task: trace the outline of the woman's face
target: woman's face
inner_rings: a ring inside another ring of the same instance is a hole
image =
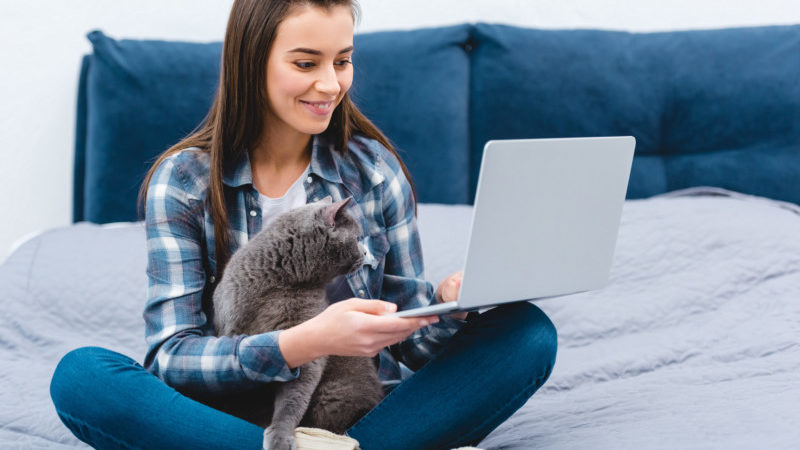
[[[346,6],[339,6],[328,9],[306,6],[294,10],[279,26],[267,62],[266,86],[269,106],[266,116],[267,125],[273,132],[285,126],[304,134],[320,134],[327,128],[334,110],[352,84],[353,73],[352,62],[354,24],[351,9]]]

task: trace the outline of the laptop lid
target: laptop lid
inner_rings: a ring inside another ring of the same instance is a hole
[[[609,277],[636,141],[632,136],[587,138],[504,140],[489,141],[484,149],[474,205],[472,222],[458,302],[459,307],[464,309],[513,301],[564,295],[604,287]]]

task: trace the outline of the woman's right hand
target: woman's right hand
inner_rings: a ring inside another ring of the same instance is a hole
[[[387,301],[352,298],[331,304],[322,313],[303,323],[279,333],[279,347],[289,367],[293,368],[320,357],[329,355],[374,357],[385,347],[402,341],[419,328],[438,322],[438,315],[410,318],[386,316],[396,311],[396,305]]]

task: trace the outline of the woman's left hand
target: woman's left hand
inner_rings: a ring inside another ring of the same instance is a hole
[[[444,303],[457,300],[457,298],[463,274],[463,271],[458,271],[444,279],[439,285],[436,292],[436,298],[438,303]],[[451,317],[462,320],[466,319],[468,312],[462,312],[450,314]]]

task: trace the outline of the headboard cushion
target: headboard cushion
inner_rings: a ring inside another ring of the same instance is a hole
[[[708,185],[800,203],[800,26],[783,26],[653,33],[632,33],[590,30],[538,30],[498,25],[478,24],[474,29],[471,90],[472,182],[474,186],[483,145],[490,139],[630,135],[637,138],[637,149],[627,197],[638,198],[691,186]]]
[[[355,35],[354,67],[355,73],[351,96],[363,113],[381,129],[392,142],[412,175],[419,202],[436,203],[467,203],[469,196],[469,152],[468,106],[469,98],[469,58],[463,47],[469,36],[470,25],[456,25],[451,27],[368,33]]]
[[[79,98],[78,136],[84,135],[84,148],[76,147],[76,169],[82,155],[85,173],[81,192],[77,191],[80,180],[76,178],[76,194],[83,197],[83,211],[76,211],[74,221],[86,220],[98,223],[136,220],[136,197],[144,176],[157,155],[191,132],[207,114],[218,80],[221,44],[126,40],[116,41],[95,30],[88,35],[95,51],[84,60],[85,72],[83,78],[85,98]]]

